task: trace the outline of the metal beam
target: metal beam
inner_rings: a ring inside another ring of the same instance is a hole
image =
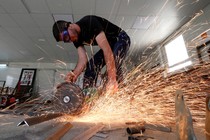
[[[25,125],[26,123],[27,126],[31,126],[37,124],[42,123],[42,122],[50,120],[64,115],[65,114],[59,113],[50,113],[52,114],[48,114],[35,117],[28,118],[19,123],[17,126]]]

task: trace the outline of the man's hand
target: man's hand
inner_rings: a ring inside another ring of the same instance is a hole
[[[67,74],[64,79],[66,82],[76,82],[77,78],[77,76],[71,71],[68,73]]]
[[[115,94],[118,90],[118,83],[115,79],[115,81],[108,81],[106,85],[106,94]]]

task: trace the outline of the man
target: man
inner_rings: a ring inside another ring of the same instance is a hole
[[[75,82],[78,77],[83,71],[86,68],[84,76],[83,88],[86,88],[95,86],[97,79],[97,77],[103,67],[106,65],[107,80],[106,83],[106,90],[110,92],[116,92],[118,88],[118,84],[122,79],[122,67],[121,69],[122,64],[130,45],[130,39],[128,35],[122,29],[105,19],[101,17],[90,15],[91,16],[86,16],[81,19],[76,23],[72,23],[60,20],[54,23],[53,28],[53,34],[57,42],[58,41],[69,42],[73,42],[75,47],[77,48],[78,54],[78,61],[75,69],[67,74],[65,79]],[[88,46],[98,45],[101,49],[88,61],[84,45],[90,45]]]

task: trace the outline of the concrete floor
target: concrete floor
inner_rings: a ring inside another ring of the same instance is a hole
[[[50,136],[51,135],[64,125],[67,122],[61,122],[56,119],[55,119],[35,125],[31,126],[27,126],[25,125],[21,126],[17,126],[17,124],[26,118],[28,116],[19,116],[8,114],[0,114],[0,140],[43,140]],[[126,131],[126,126],[115,125],[117,126],[113,126],[110,130],[108,128],[104,128],[102,132],[109,137],[105,138],[102,138],[94,136],[89,140],[128,140],[128,136],[129,136]],[[76,136],[80,134],[92,126],[96,125],[95,124],[87,123],[69,122],[73,124],[73,127],[63,136],[61,140],[70,140]],[[149,136],[154,138],[156,140],[175,140],[176,136],[174,132],[169,133],[167,132],[163,132],[155,130],[151,130],[147,129],[144,133],[145,136]],[[198,140],[205,140],[205,137],[204,132],[198,129],[199,130],[195,130],[196,134]]]

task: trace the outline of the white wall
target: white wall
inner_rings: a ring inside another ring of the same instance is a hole
[[[21,68],[0,68],[0,81],[6,81],[6,82],[5,86],[12,87],[14,88],[16,85],[19,79],[19,76],[21,72]]]
[[[66,65],[59,63],[58,64],[54,63],[23,63],[19,62],[17,63],[9,63],[7,68],[0,68],[0,81],[6,81],[6,86],[15,88],[15,86],[16,86],[20,76],[22,68],[35,68],[37,69],[36,78],[34,89],[35,89],[37,93],[40,92],[45,92],[45,90],[52,90],[54,86],[55,86],[61,82],[64,82],[63,76],[61,75],[64,75],[69,71],[75,68],[75,64],[66,64]],[[77,83],[78,85],[81,84],[81,79],[80,77]]]

